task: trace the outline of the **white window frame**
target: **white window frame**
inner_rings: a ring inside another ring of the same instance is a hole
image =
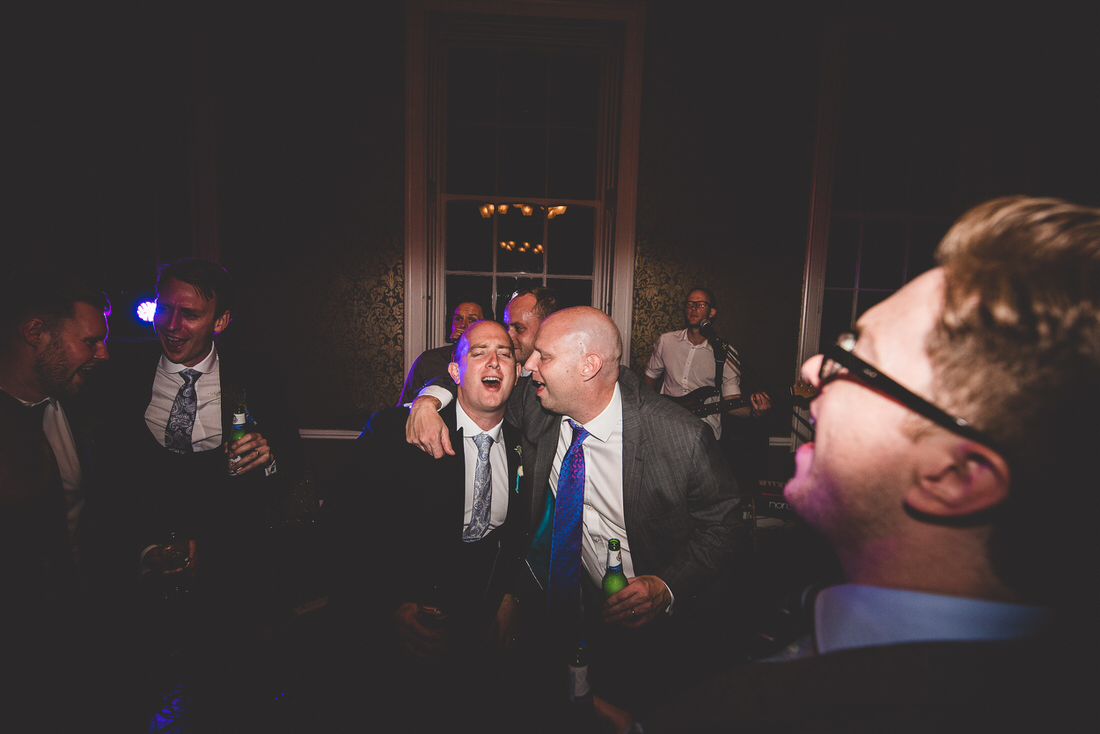
[[[404,366],[406,372],[421,351],[444,342],[449,318],[445,312],[445,258],[441,233],[429,231],[429,207],[442,206],[442,201],[429,201],[429,146],[440,134],[427,126],[440,123],[429,119],[428,102],[431,86],[440,82],[429,77],[428,21],[432,13],[461,13],[476,16],[526,16],[622,22],[623,52],[615,157],[609,162],[616,166],[615,187],[611,190],[605,216],[597,224],[592,305],[607,311],[623,334],[623,363],[628,365],[633,306],[637,182],[644,10],[643,2],[596,3],[529,0],[522,2],[503,0],[408,0],[406,18],[406,109],[405,268],[405,339]]]

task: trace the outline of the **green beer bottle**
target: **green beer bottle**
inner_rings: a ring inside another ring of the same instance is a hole
[[[622,560],[619,539],[611,538],[608,542],[608,552],[606,570],[602,584],[606,599],[627,586],[628,582],[622,570]]]
[[[238,405],[233,415],[231,431],[227,441],[227,445],[231,445],[248,433],[248,419],[247,408],[243,405]],[[236,476],[236,466],[239,462],[241,457],[229,457],[228,472],[230,476]]]

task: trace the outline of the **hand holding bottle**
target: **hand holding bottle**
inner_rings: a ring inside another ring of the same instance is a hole
[[[415,659],[427,660],[439,657],[446,645],[446,631],[442,626],[447,617],[439,608],[428,607],[412,602],[408,602],[401,605],[393,615],[392,621],[401,649],[409,656]]]
[[[651,621],[666,610],[672,602],[671,593],[662,579],[652,575],[644,575],[630,578],[627,586],[606,600],[603,614],[604,622],[617,623],[630,628],[640,627]]]

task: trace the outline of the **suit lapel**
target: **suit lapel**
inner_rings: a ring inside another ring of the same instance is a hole
[[[441,491],[446,509],[444,513],[446,520],[447,536],[453,539],[461,540],[465,508],[465,451],[463,430],[457,428],[456,414],[453,404],[440,413],[452,436],[452,445],[455,451],[455,456],[444,455],[440,460],[428,459],[438,465],[441,473],[438,483],[437,489]]]
[[[247,394],[240,375],[234,368],[235,362],[231,349],[227,349],[216,347],[218,355],[219,384],[221,399],[221,413],[222,435],[227,436],[231,435],[233,414],[238,404],[247,405]]]

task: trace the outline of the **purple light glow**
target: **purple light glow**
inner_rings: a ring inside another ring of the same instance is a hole
[[[152,322],[153,320],[156,308],[156,302],[147,301],[138,305],[136,314],[140,320],[147,322]]]

